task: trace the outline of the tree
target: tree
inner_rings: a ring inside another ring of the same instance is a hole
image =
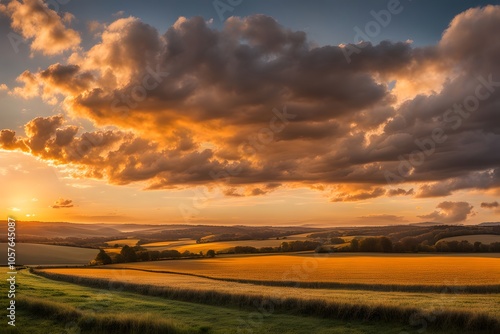
[[[400,241],[402,249],[405,252],[414,252],[416,251],[419,244],[418,240],[414,237],[406,237],[400,240]]]
[[[137,255],[134,249],[128,246],[128,245],[124,245],[120,253],[123,257],[125,262],[136,262],[137,260]]]
[[[355,239],[355,238],[351,240],[351,242],[350,247],[352,252],[357,252],[359,249],[359,243],[358,239]]]
[[[116,254],[113,260],[113,263],[122,263],[126,262],[124,256],[121,254]]]
[[[389,253],[393,251],[393,247],[392,242],[389,238],[385,237],[381,237],[380,239],[379,237],[379,243],[380,251],[385,253]]]
[[[234,253],[237,254],[243,254],[254,253],[258,253],[258,249],[254,247],[250,246],[238,246],[234,247]]]
[[[474,252],[480,252],[481,250],[481,245],[482,243],[478,241],[477,240],[474,244]]]
[[[159,259],[160,257],[160,252],[158,251],[150,251],[148,252],[150,256],[150,260],[154,261]]]
[[[150,255],[148,251],[140,251],[142,252],[137,252],[136,254],[138,259],[140,259],[142,261],[149,261],[150,259]]]
[[[160,255],[161,258],[177,258],[181,257],[181,255],[179,251],[175,250],[165,250],[161,252]]]
[[[339,237],[332,237],[330,241],[330,243],[335,245],[337,244],[341,244],[345,243],[344,239],[343,239]]]
[[[377,252],[378,250],[378,239],[373,237],[368,237],[363,239],[362,239],[359,244],[359,251],[362,252]]]
[[[110,256],[102,249],[101,248],[95,259],[96,262],[104,265],[113,263],[112,262],[112,260]]]
[[[290,251],[290,246],[288,242],[282,242],[281,245],[281,251],[286,252]]]
[[[214,250],[211,249],[207,251],[206,256],[210,258],[214,258],[216,254]]]

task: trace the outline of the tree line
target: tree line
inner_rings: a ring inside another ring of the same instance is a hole
[[[459,252],[468,253],[477,252],[481,253],[500,252],[500,242],[488,244],[484,244],[478,241],[470,244],[467,240],[459,241],[441,241],[434,245],[430,245],[427,240],[420,242],[416,237],[404,237],[399,241],[394,243],[387,237],[368,237],[360,239],[352,239],[349,245],[333,249],[321,247],[316,252],[329,252],[333,251],[342,252],[370,252],[393,253],[422,252]]]
[[[224,252],[216,252],[213,250],[208,250],[205,254],[201,253],[193,253],[186,250],[181,253],[176,250],[153,251],[147,250],[140,246],[131,247],[126,245],[122,247],[120,253],[113,256],[113,257],[108,254],[101,248],[94,261],[95,264],[101,264],[124,263],[142,261],[152,261],[168,259],[189,258],[197,258],[206,257],[211,258],[219,254],[240,254],[263,253],[291,252],[316,250],[322,243],[311,241],[292,241],[290,242],[282,242],[280,246],[276,247],[267,247],[257,248],[250,246],[236,246]]]

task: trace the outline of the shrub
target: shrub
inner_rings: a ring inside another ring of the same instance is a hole
[[[112,260],[110,256],[102,249],[101,248],[95,259],[95,261],[99,264],[104,264],[102,265],[111,264],[112,262]]]

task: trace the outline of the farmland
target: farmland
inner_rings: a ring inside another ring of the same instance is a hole
[[[119,264],[109,266],[154,270],[160,270],[203,275],[211,277],[220,278],[261,280],[317,282],[357,283],[366,284],[405,284],[442,285],[450,284],[457,285],[480,285],[499,284],[498,279],[500,275],[500,254],[480,255],[475,254],[465,255],[452,255],[442,256],[438,255],[404,254],[379,255],[369,254],[362,255],[354,254],[338,253],[334,255],[323,254],[277,255],[229,257],[220,257],[211,259],[165,261]]]
[[[300,298],[347,304],[351,303],[375,307],[383,301],[384,305],[392,307],[417,307],[421,309],[428,309],[437,307],[462,311],[466,311],[472,308],[476,311],[500,318],[500,310],[496,307],[500,301],[500,293],[493,296],[489,294],[461,294],[457,289],[456,294],[391,292],[371,291],[363,291],[348,289],[301,289]],[[52,274],[81,277],[90,279],[95,278],[125,283],[141,282],[142,285],[208,292],[214,290],[221,293],[232,294],[243,294],[257,297],[263,295],[275,299],[297,297],[297,287],[272,287],[241,283],[216,281],[206,278],[164,273],[155,273],[136,270],[118,269],[65,269],[46,269],[42,271]]]
[[[456,241],[460,242],[464,240],[468,241],[470,243],[480,242],[484,244],[490,244],[496,242],[500,242],[500,235],[479,234],[481,235],[472,235],[458,236],[446,238],[444,238],[438,241],[438,242],[451,241]]]
[[[29,265],[80,265],[89,263],[95,257],[99,250],[85,248],[60,246],[23,243],[19,243],[16,245],[17,257],[16,259],[18,264]],[[0,243],[0,250],[5,254],[7,254],[7,243]],[[2,265],[7,263],[5,256],[2,260]]]
[[[425,324],[427,333],[455,333],[458,329],[465,333],[487,333],[500,325],[500,283],[500,254],[479,252],[459,253],[416,252],[368,253],[361,250],[350,252],[351,240],[356,239],[361,246],[370,238],[383,238],[380,228],[308,233],[268,232],[263,237],[255,231],[253,236],[215,234],[212,227],[197,227],[185,238],[186,230],[174,230],[175,237],[144,238],[134,234],[105,238],[71,238],[53,241],[60,244],[85,245],[102,248],[116,259],[123,245],[135,249],[137,257],[131,260],[125,257],[111,265],[75,266],[89,263],[96,255],[97,249],[19,243],[19,264],[48,265],[31,272],[22,269],[19,274],[19,316],[33,323],[44,323],[43,332],[65,332],[67,323],[75,324],[82,333],[210,333],[214,334],[231,333],[242,326],[245,333],[408,333],[417,332]],[[393,237],[394,245],[404,245],[408,234],[415,235],[424,232],[424,237],[411,237],[417,243],[456,233],[463,231],[454,229],[443,232],[441,227],[421,231],[413,227]],[[330,248],[330,253],[307,251],[284,246],[305,242],[316,243]],[[238,246],[261,248],[274,247],[270,253],[223,254]],[[142,257],[149,252],[175,250],[188,253],[181,257],[165,255],[162,260]],[[28,324],[20,330],[39,334],[41,329]],[[211,259],[206,253],[210,249],[221,252]],[[271,311],[262,315],[260,305],[268,305]],[[29,256],[30,262],[24,262],[22,255]],[[261,320],[249,319],[257,313]],[[70,265],[74,267],[57,267],[53,265]],[[343,251],[332,248],[344,247]],[[482,238],[476,235],[469,238]]]
[[[142,246],[149,250],[161,250],[174,249],[180,252],[188,251],[194,253],[198,253],[201,251],[204,253],[211,249],[217,252],[223,252],[228,250],[237,246],[251,246],[256,248],[269,247],[277,247],[281,245],[281,243],[286,241],[307,240],[308,233],[305,234],[291,235],[284,238],[276,239],[278,238],[273,238],[262,240],[244,240],[226,241],[203,243],[198,243],[194,240],[187,239],[176,241],[169,241],[149,243]]]
[[[381,333],[396,334],[402,331],[412,331],[406,320],[401,323],[381,322],[365,322],[350,320],[338,320],[320,317],[302,316],[288,312],[271,311],[262,315],[253,307],[238,308],[233,305],[223,306],[200,304],[128,292],[118,285],[110,285],[98,289],[44,278],[22,270],[18,275],[24,287],[19,293],[19,318],[16,329],[10,330],[0,327],[6,333],[31,333],[35,334],[56,333],[121,333],[116,329],[133,319],[137,327],[147,321],[150,331],[136,329],[136,333],[165,333],[168,327],[168,333],[195,333],[229,334],[238,331],[258,333],[285,333],[296,334],[307,333],[330,334],[369,334]],[[442,331],[428,330],[428,333],[442,333],[451,334],[454,330]],[[115,326],[114,330],[104,327],[107,323]],[[90,324],[99,325],[101,329],[89,328]],[[123,329],[122,333],[128,333],[133,331]],[[5,289],[5,281],[0,286]],[[255,318],[255,314],[262,316]]]

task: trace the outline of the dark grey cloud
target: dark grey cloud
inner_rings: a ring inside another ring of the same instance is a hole
[[[492,202],[482,202],[481,204],[481,208],[492,209],[494,209],[499,207],[499,203],[496,201]]]

